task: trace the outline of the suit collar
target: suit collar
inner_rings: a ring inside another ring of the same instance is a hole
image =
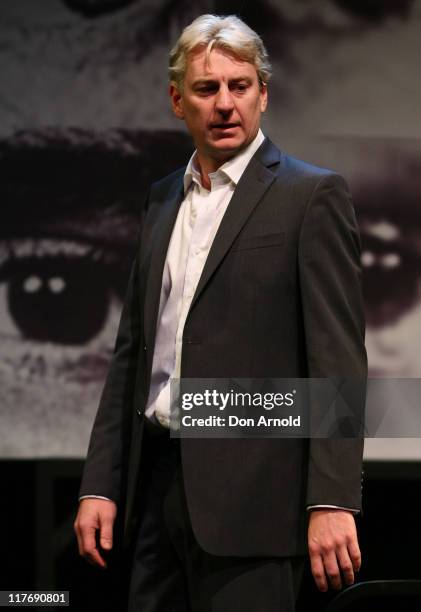
[[[209,175],[209,178],[225,182],[230,180],[236,186],[250,161],[263,142],[265,137],[260,128],[257,135],[248,146],[233,158],[227,161],[214,172]],[[184,193],[186,194],[190,186],[193,181],[201,185],[200,171],[197,162],[197,149],[191,157],[187,165],[184,177]]]

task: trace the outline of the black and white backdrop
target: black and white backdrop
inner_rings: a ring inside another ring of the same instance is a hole
[[[171,115],[167,90],[167,54],[183,26],[202,13],[238,14],[263,36],[272,59],[274,75],[269,87],[269,108],[263,119],[263,131],[287,152],[343,173],[351,185],[363,240],[364,289],[367,320],[367,343],[371,377],[418,378],[421,374],[421,208],[421,83],[419,76],[421,49],[421,0],[263,0],[259,1],[175,0],[1,0],[0,11],[0,437],[1,458],[83,458],[113,346],[130,262],[134,252],[141,201],[149,183],[186,162],[193,146],[182,124]],[[421,458],[419,440],[367,440],[366,458]]]

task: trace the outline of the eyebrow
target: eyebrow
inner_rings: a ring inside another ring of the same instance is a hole
[[[211,78],[207,79],[205,78],[201,78],[193,82],[192,86],[195,87],[203,85],[216,84],[220,81]],[[250,84],[252,83],[252,79],[248,76],[239,76],[228,81],[229,84],[234,84],[240,82],[247,82],[245,83]]]

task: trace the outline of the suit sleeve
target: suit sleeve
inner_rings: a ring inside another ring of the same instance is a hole
[[[328,174],[319,180],[308,203],[300,233],[299,256],[299,270],[308,371],[308,377],[334,380],[343,398],[350,402],[355,418],[362,424],[364,419],[365,390],[367,373],[367,362],[364,340],[365,327],[361,286],[360,241],[352,202],[346,183],[338,174]],[[308,482],[307,487],[307,506],[328,505],[357,509],[361,509],[361,481],[363,446],[363,438],[340,436],[336,434],[333,438],[312,437],[309,442]],[[310,410],[329,411],[330,405],[320,405],[313,406],[310,390]]]
[[[113,354],[92,430],[78,498],[86,496],[96,496],[108,498],[119,504],[123,496],[123,482],[127,457],[135,389],[142,335],[141,331],[142,327],[139,291],[139,256],[144,222],[149,196],[148,192],[141,209],[139,235],[136,255],[132,264],[122,310]]]
[[[138,261],[136,257],[132,265],[118,330],[114,351],[91,434],[79,496],[92,495],[105,497],[119,503],[121,495],[123,462],[125,450],[125,432],[130,420],[137,366],[140,338],[140,308],[137,288],[138,284],[137,275]]]

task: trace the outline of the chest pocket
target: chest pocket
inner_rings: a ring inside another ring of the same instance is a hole
[[[239,238],[233,246],[231,250],[233,252],[242,250],[257,249],[269,247],[274,246],[280,246],[284,244],[285,238],[285,232],[277,232],[275,233],[270,233],[253,236]]]

